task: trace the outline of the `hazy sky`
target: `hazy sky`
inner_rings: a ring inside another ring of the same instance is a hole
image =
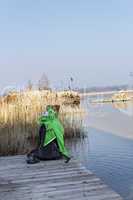
[[[55,86],[67,83],[70,76],[75,77],[75,84],[83,86],[123,84],[129,82],[129,72],[133,70],[133,0],[0,0],[0,86],[3,87],[8,85],[25,84],[27,80],[37,81],[43,72],[46,73],[51,81]]]

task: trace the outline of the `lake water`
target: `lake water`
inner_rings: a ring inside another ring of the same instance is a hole
[[[78,158],[86,167],[86,168],[90,169],[107,184],[114,190],[118,193],[126,200],[133,200],[133,122],[133,105],[132,101],[127,103],[111,104],[99,104],[99,105],[88,103],[86,107],[88,111],[88,115],[85,119],[85,123],[87,130],[87,137],[84,139],[77,139],[70,142],[69,141],[69,145],[74,156]]]

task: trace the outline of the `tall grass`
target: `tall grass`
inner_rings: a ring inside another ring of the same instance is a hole
[[[65,130],[65,137],[75,137],[80,136],[83,132],[83,123],[82,123],[84,111],[80,107],[71,105],[64,105],[62,97],[56,93],[51,92],[39,91],[30,91],[26,92],[20,93],[15,96],[12,95],[1,99],[0,104],[0,110],[1,108],[0,117],[0,155],[5,155],[22,154],[27,152],[33,148],[37,145],[38,131],[39,129],[38,118],[41,113],[44,112],[47,105],[53,105],[57,104],[61,106],[60,110],[59,117],[64,126]]]

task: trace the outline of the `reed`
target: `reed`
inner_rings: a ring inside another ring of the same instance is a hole
[[[29,91],[16,94],[12,94],[0,99],[0,106],[1,110],[0,115],[0,155],[9,155],[22,154],[26,153],[37,145],[38,131],[39,127],[38,120],[39,115],[44,112],[47,105],[60,105],[60,110],[59,117],[64,126],[65,130],[65,137],[69,138],[72,137],[79,137],[83,132],[83,119],[84,111],[78,106],[74,106],[73,104],[69,105],[64,105],[64,99],[57,93],[52,92],[48,91]]]

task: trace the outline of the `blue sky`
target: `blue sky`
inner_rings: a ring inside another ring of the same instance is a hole
[[[59,86],[62,84],[67,84],[69,77],[72,76],[75,78],[75,84],[78,86],[109,85],[129,83],[129,72],[133,70],[133,15],[132,9],[133,7],[133,1],[129,0],[56,0],[0,0],[0,82],[0,86],[3,87],[9,85],[20,85],[24,84],[30,79],[35,82],[37,81],[43,72],[45,72],[54,86]]]

